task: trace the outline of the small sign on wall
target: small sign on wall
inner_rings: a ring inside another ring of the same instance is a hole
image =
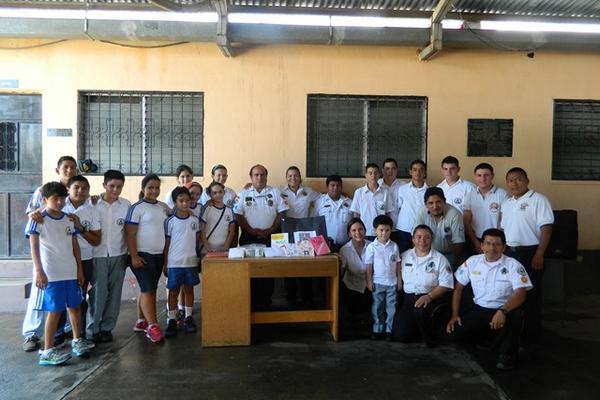
[[[72,129],[68,129],[64,128],[63,129],[59,128],[48,128],[47,131],[47,136],[50,137],[72,137]]]
[[[19,81],[15,79],[0,79],[0,89],[15,89],[19,88]]]

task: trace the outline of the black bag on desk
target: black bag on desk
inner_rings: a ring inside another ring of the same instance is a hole
[[[322,234],[324,238],[327,238],[327,232],[325,220],[324,216],[316,216],[318,217],[296,218],[286,218],[282,219],[281,223],[282,233],[288,233],[290,243],[293,243],[294,241],[293,233],[299,231],[315,231],[317,236]]]

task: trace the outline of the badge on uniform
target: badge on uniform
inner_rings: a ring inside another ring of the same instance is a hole
[[[190,225],[191,229],[195,231],[196,229],[197,231],[197,226],[196,222],[192,222]]]
[[[390,262],[396,262],[396,256],[397,255],[394,254],[390,255]]]
[[[124,219],[122,218],[120,218],[116,220],[116,224],[119,226],[125,225],[124,224]]]
[[[227,222],[231,222],[231,218],[228,214],[226,217],[225,215],[225,221]]]
[[[253,201],[252,197],[245,197],[245,205],[247,206],[251,206],[252,204],[252,199]]]
[[[448,234],[450,231],[450,227],[445,226],[444,229],[445,234]]]
[[[411,263],[405,263],[404,266],[407,267],[411,267],[414,265]]]
[[[522,276],[527,276],[527,275],[526,271],[524,267],[519,267],[517,270],[518,274]]]
[[[528,283],[528,278],[526,276],[522,276],[521,278],[521,282],[524,283]]]
[[[307,196],[307,194],[303,189],[300,193],[301,196]]]
[[[65,231],[67,236],[71,236],[73,235],[73,231],[72,227],[68,226]]]
[[[433,261],[430,261],[427,265],[425,269],[426,272],[429,273],[433,272],[435,265]]]
[[[504,266],[501,270],[501,274],[506,275],[508,272],[507,268],[505,267]]]
[[[460,205],[462,203],[462,199],[460,198],[455,198],[453,202],[458,205]]]
[[[342,205],[345,207],[349,208],[351,206],[347,203],[343,203]]]
[[[500,207],[498,203],[496,202],[492,202],[489,207],[490,212],[494,213],[498,211]]]
[[[384,210],[384,203],[382,202],[378,202],[377,207],[380,210]]]
[[[271,208],[273,205],[274,204],[272,199],[270,199],[268,200],[268,204]]]
[[[522,203],[520,206],[520,210],[522,211],[526,211],[526,210],[528,206],[528,204],[526,203]]]
[[[90,231],[92,226],[91,222],[86,220],[87,221],[82,221],[81,224],[84,228],[86,231]]]
[[[272,198],[273,197],[271,193],[268,193],[267,196],[268,198]]]
[[[473,270],[472,273],[472,275],[477,276],[481,275],[481,272],[477,270]]]

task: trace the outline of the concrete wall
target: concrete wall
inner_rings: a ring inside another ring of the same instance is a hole
[[[463,176],[470,178],[473,167],[484,159],[466,157],[467,118],[514,118],[513,158],[487,158],[495,167],[500,185],[507,169],[518,164],[528,170],[533,188],[549,196],[555,209],[573,208],[579,211],[580,247],[584,249],[600,249],[600,215],[595,211],[600,205],[600,182],[551,181],[552,126],[553,98],[600,99],[600,54],[537,52],[532,60],[523,54],[490,50],[445,50],[434,60],[424,63],[417,60],[415,48],[299,46],[263,47],[249,49],[232,59],[225,59],[214,44],[199,43],[154,50],[128,49],[99,43],[72,41],[53,46],[29,50],[0,51],[0,79],[19,79],[21,91],[43,94],[43,128],[72,128],[73,138],[44,137],[44,180],[53,179],[56,158],[64,154],[77,154],[77,90],[171,90],[202,91],[205,95],[205,151],[203,184],[210,181],[209,171],[212,165],[222,162],[229,167],[229,185],[237,189],[246,183],[249,165],[259,162],[269,167],[269,184],[283,184],[285,167],[294,164],[306,171],[306,99],[308,93],[428,96],[428,140],[429,184],[441,181],[439,162],[444,155],[454,154],[462,161]],[[125,190],[126,197],[134,199],[138,191],[139,178],[128,178]],[[0,40],[0,47],[32,44],[28,41]],[[346,191],[351,192],[362,180],[347,180]],[[322,179],[306,179],[309,185],[323,189]],[[93,193],[101,189],[100,179],[93,178]],[[166,189],[174,185],[174,178],[164,179]]]

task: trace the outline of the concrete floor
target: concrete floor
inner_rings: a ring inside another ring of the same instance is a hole
[[[507,373],[494,370],[495,357],[489,353],[464,350],[449,344],[432,350],[415,345],[369,341],[367,328],[354,330],[342,341],[333,344],[322,325],[284,325],[255,327],[253,331],[254,344],[250,347],[202,349],[200,345],[200,335],[181,334],[161,345],[150,344],[143,336],[132,332],[135,310],[132,304],[124,304],[114,343],[101,345],[88,359],[73,359],[64,367],[39,367],[37,354],[22,352],[20,330],[22,314],[0,313],[0,399],[142,399],[159,399],[188,396],[205,399],[420,399],[566,399],[597,398],[600,391],[600,334],[600,295],[570,299],[565,327],[561,324],[559,312],[549,309],[545,316],[545,352],[538,360],[521,363],[519,370]]]

